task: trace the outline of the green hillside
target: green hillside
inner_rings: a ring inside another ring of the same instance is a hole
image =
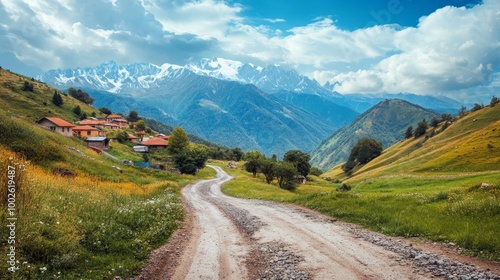
[[[385,100],[376,105],[358,117],[348,125],[336,131],[311,152],[311,163],[319,168],[327,170],[340,163],[346,161],[352,148],[361,138],[366,137],[374,138],[382,143],[385,149],[386,148],[401,140],[408,126],[416,127],[417,123],[425,119],[429,121],[431,118],[437,116],[437,113],[402,100],[394,99],[396,100]]]
[[[228,194],[240,197],[265,199],[298,204],[316,210],[333,217],[391,235],[414,237],[451,244],[464,254],[475,255],[485,259],[500,261],[500,174],[500,103],[493,107],[486,107],[475,112],[471,112],[445,127],[443,122],[435,130],[429,129],[426,135],[399,142],[383,151],[381,155],[355,171],[351,178],[347,178],[342,169],[341,163],[319,177],[311,176],[306,185],[301,185],[293,192],[280,189],[275,183],[267,185],[262,174],[253,179],[252,174],[241,169],[228,171],[237,179],[225,184],[223,191]]]
[[[59,108],[51,102],[55,89],[44,84],[4,70],[0,70],[0,169],[3,174],[0,178],[0,185],[5,186],[0,191],[1,204],[0,215],[1,222],[4,226],[0,227],[1,244],[0,269],[0,279],[108,279],[117,276],[127,278],[137,273],[150,252],[164,243],[178,226],[178,221],[183,218],[183,210],[180,198],[180,188],[189,182],[215,175],[211,170],[203,169],[195,176],[179,175],[171,172],[127,166],[86,148],[82,140],[72,137],[66,137],[35,125],[35,121],[46,116],[56,116],[73,122],[79,119],[71,110],[78,104],[89,117],[93,113],[98,115],[99,111],[63,94],[63,105]],[[130,143],[112,142],[110,153],[121,158],[136,159],[141,158],[131,152]],[[16,218],[14,227],[5,227],[12,222],[7,218]],[[25,90],[25,82],[33,85],[33,90]],[[14,239],[6,238],[15,235]]]

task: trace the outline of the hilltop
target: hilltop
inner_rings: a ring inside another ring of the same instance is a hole
[[[397,143],[383,151],[381,155],[370,162],[354,173],[351,178],[344,178],[339,165],[323,175],[338,179],[346,179],[346,182],[354,182],[399,174],[425,174],[432,173],[439,174],[500,171],[500,106],[497,105],[493,107],[488,106],[475,112],[471,112],[449,124],[442,122],[436,129],[429,128],[425,136],[418,138],[411,138]]]
[[[437,117],[437,113],[423,108],[403,100],[396,99],[392,100],[385,100],[380,102],[364,113],[359,116],[349,124],[336,131],[311,152],[311,163],[316,166],[322,169],[328,169],[339,163],[346,161],[352,148],[361,138],[366,137],[374,138],[382,143],[384,148],[386,148],[399,141],[404,137],[404,133],[408,126],[416,127],[417,123],[425,119],[429,120],[433,117]]]

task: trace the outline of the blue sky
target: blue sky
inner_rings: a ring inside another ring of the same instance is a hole
[[[300,1],[296,0],[192,0],[188,1],[174,0],[0,0],[0,66],[31,76],[50,69],[95,66],[110,60],[123,64],[138,62],[150,62],[158,65],[169,63],[181,65],[207,57],[219,57],[253,63],[259,65],[279,64],[324,83],[335,84],[335,89],[343,94],[356,93],[386,93],[409,92],[420,94],[446,95],[456,99],[469,100],[491,98],[500,88],[500,1],[435,0],[431,1],[411,0],[355,0],[351,1],[319,0]]]

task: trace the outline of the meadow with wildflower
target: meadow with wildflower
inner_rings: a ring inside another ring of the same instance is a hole
[[[195,177],[172,174],[167,175],[163,174],[155,182],[155,174],[144,174],[134,182],[124,180],[115,182],[103,180],[96,176],[86,176],[64,177],[50,173],[45,169],[26,160],[24,156],[0,147],[0,170],[7,170],[7,166],[17,166],[17,210],[18,223],[16,229],[16,264],[17,270],[13,273],[8,271],[7,256],[7,238],[0,240],[3,250],[0,259],[0,279],[12,277],[16,279],[104,279],[116,276],[130,276],[137,272],[150,252],[166,241],[183,218],[183,210],[179,192],[180,188],[188,182],[213,175],[210,171],[203,171]],[[1,224],[6,225],[8,217],[5,196],[5,187],[0,193],[3,204],[0,210]],[[7,227],[1,226],[0,236],[5,237],[9,235]],[[0,179],[0,185],[5,186],[7,178]]]

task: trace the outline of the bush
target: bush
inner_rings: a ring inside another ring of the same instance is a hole
[[[353,188],[351,186],[346,184],[343,184],[335,190],[343,192],[347,191],[349,191]]]
[[[28,82],[29,81],[24,81],[23,85],[21,89],[23,91],[28,91],[33,92],[34,88],[34,85],[33,84]]]
[[[382,144],[378,141],[371,138],[365,137],[358,141],[358,142],[352,149],[349,157],[346,163],[343,167],[344,172],[349,176],[352,174],[352,170],[358,165],[367,163],[381,154],[383,150]]]

